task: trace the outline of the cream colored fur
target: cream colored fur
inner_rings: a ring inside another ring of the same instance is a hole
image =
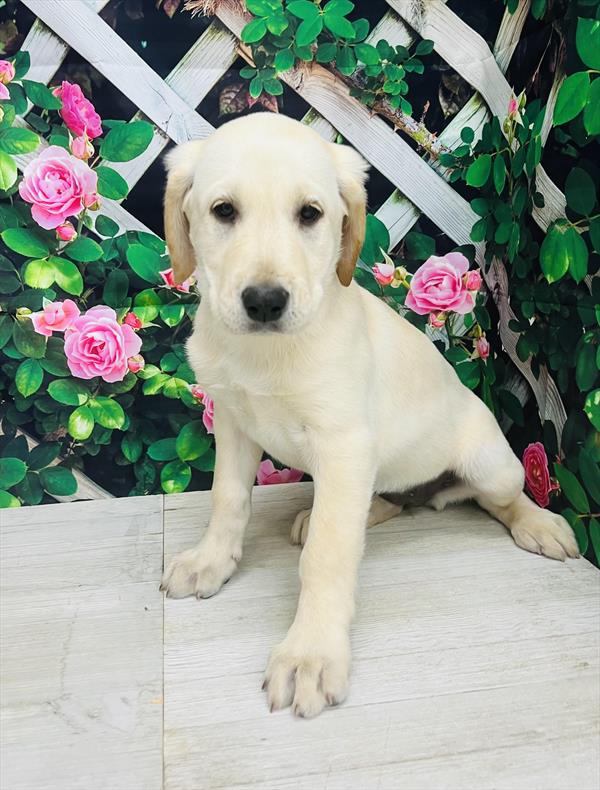
[[[310,717],[345,698],[350,664],[349,626],[354,612],[354,589],[368,521],[374,524],[400,511],[373,494],[408,490],[449,470],[462,482],[434,497],[431,504],[440,510],[448,502],[472,498],[507,526],[519,546],[560,560],[579,555],[572,531],[562,518],[536,506],[523,493],[523,470],[488,408],[466,387],[428,338],[375,297],[349,280],[364,234],[366,164],[352,149],[324,142],[315,132],[292,120],[265,113],[230,122],[205,141],[185,144],[171,153],[165,208],[167,240],[178,279],[196,272],[202,297],[187,351],[198,382],[215,400],[216,461],[212,518],[200,544],[176,557],[164,574],[163,586],[171,597],[211,597],[234,572],[241,557],[244,531],[251,512],[251,491],[263,449],[286,465],[303,469],[315,479],[313,512],[298,514],[292,538],[305,543],[300,559],[301,591],[295,621],[268,661],[265,684],[271,710],[291,705],[295,713]],[[269,283],[287,288],[291,299],[277,331],[254,332],[240,300],[244,287]],[[236,206],[236,221],[225,224],[210,212],[215,203],[226,200]],[[299,209],[306,203],[317,205],[324,215],[312,226],[299,223]]]

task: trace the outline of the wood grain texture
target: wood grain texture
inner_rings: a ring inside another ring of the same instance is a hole
[[[299,587],[297,572],[299,552],[287,539],[295,511],[310,503],[311,484],[255,489],[253,514],[240,570],[214,599],[165,602],[165,789],[170,790],[233,788],[295,788],[299,790],[402,788],[579,788],[596,790],[599,770],[598,727],[599,573],[583,560],[559,564],[518,550],[502,526],[474,507],[457,507],[440,514],[425,510],[411,511],[370,531],[360,577],[357,618],[353,630],[354,668],[349,701],[311,721],[294,719],[288,710],[269,715],[260,686],[268,651],[281,639],[293,616]],[[165,558],[194,544],[210,514],[209,495],[196,493],[167,498],[165,513]]]
[[[0,511],[1,663],[2,706],[0,787],[9,790],[156,790],[161,787],[162,755],[162,598],[158,590],[162,561],[162,496],[19,508]]]

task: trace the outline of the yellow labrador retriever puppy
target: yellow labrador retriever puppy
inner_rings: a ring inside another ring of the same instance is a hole
[[[561,517],[536,506],[523,492],[523,470],[488,408],[466,386],[426,336],[351,279],[365,232],[367,163],[350,147],[328,143],[300,122],[264,112],[227,123],[206,140],[181,144],[169,157],[165,208],[166,236],[176,279],[180,282],[195,271],[202,297],[187,351],[198,382],[215,400],[216,461],[212,518],[200,543],[176,557],[165,572],[162,586],[171,597],[212,597],[236,570],[251,509],[251,491],[263,449],[288,465],[305,470],[314,478],[313,511],[300,514],[292,530],[296,541],[306,541],[300,559],[301,590],[296,616],[284,640],[270,653],[265,680],[271,710],[291,705],[296,715],[313,716],[346,697],[350,662],[349,626],[354,610],[354,591],[367,525],[384,520],[399,510],[375,494],[406,491],[451,471],[457,482],[436,495],[430,504],[441,510],[447,503],[472,498],[508,528],[519,547],[561,560],[579,555],[571,528]],[[404,414],[401,431],[390,430],[390,415]]]

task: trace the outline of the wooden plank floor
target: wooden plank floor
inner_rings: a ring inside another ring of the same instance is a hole
[[[208,600],[163,601],[158,592],[164,538],[165,559],[196,541],[209,516],[207,493],[49,506],[1,512],[2,677],[1,790],[138,790],[205,790],[253,788],[312,790],[360,790],[403,788],[597,790],[600,786],[599,709],[600,573],[584,560],[557,563],[519,550],[501,526],[472,506],[455,507],[441,514],[418,509],[369,531],[353,635],[354,666],[348,702],[312,720],[295,719],[288,710],[269,715],[260,685],[269,649],[282,638],[292,618],[298,590],[298,548],[289,545],[288,534],[294,513],[311,502],[311,486],[301,484],[256,489],[253,517],[240,570],[218,596]]]

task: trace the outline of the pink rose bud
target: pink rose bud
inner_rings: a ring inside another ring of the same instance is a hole
[[[381,286],[386,286],[390,284],[394,278],[395,268],[393,264],[383,263],[379,263],[372,267],[372,271],[375,279]]]
[[[56,236],[60,241],[69,242],[73,241],[78,235],[76,231],[74,226],[70,222],[66,222],[56,228]]]
[[[214,434],[214,400],[206,393],[204,393],[202,400],[204,406],[204,410],[202,416],[202,420],[208,434]]]
[[[35,331],[40,334],[50,338],[54,331],[64,331],[80,316],[80,310],[72,299],[67,299],[62,302],[50,302],[46,303],[42,311],[31,315],[31,320]]]
[[[429,324],[433,327],[438,329],[443,327],[445,323],[447,317],[445,313],[442,312],[438,313],[429,313]]]
[[[14,79],[15,75],[15,69],[13,63],[9,61],[5,60],[0,60],[0,83],[6,85]]]
[[[518,113],[519,107],[517,99],[513,96],[510,97],[508,108],[508,113],[509,117],[514,118]]]
[[[4,84],[0,82],[0,100],[6,100],[10,99],[10,94],[8,90]],[[2,118],[4,117],[4,113],[3,111]]]
[[[192,395],[196,400],[201,401],[204,397],[204,392],[200,386],[196,384],[192,384],[194,385],[190,385],[190,391]]]
[[[465,283],[467,290],[472,291],[477,291],[480,289],[482,282],[482,278],[479,270],[475,269],[467,272],[465,276]]]
[[[138,316],[134,313],[129,312],[125,317],[123,322],[134,329],[134,330],[142,328],[142,322]]]
[[[70,140],[70,149],[72,154],[79,159],[86,161],[94,154],[94,148],[93,146],[85,134]]]
[[[62,107],[59,112],[68,129],[78,137],[85,134],[92,140],[102,134],[101,119],[91,102],[85,98],[79,85],[63,81],[61,85],[53,90],[53,94],[62,100]]]
[[[466,257],[458,252],[450,252],[443,256],[432,256],[423,263],[412,277],[409,290],[406,297],[405,305],[414,312],[421,315],[450,311],[462,314],[470,313],[474,306],[474,297],[467,289],[464,282],[464,275],[468,272],[469,263]]]
[[[191,287],[195,281],[193,277],[188,278],[181,283],[176,283],[174,277],[173,269],[171,268],[165,270],[159,271],[159,274],[163,280],[166,286],[170,287],[182,292],[189,292]]]
[[[145,368],[145,361],[143,357],[139,354],[129,358],[127,362],[128,367],[129,371],[133,373],[137,373]]]
[[[490,352],[490,346],[484,334],[476,340],[476,351],[478,356],[483,360],[488,359]]]

